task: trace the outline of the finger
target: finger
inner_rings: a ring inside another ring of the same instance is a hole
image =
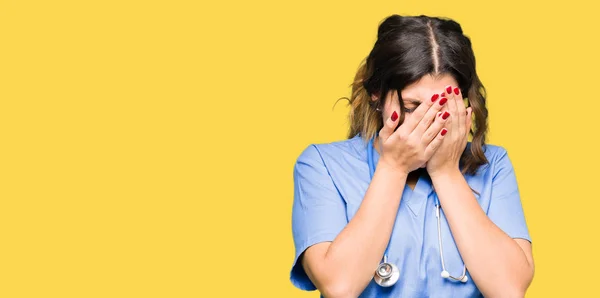
[[[457,108],[457,119],[459,126],[459,127],[466,123],[466,109],[462,95],[459,88],[455,87],[453,90],[453,96],[455,97]],[[469,128],[462,128],[466,130]],[[459,131],[464,133],[464,131]]]
[[[441,102],[442,98],[446,98],[446,102],[447,102],[448,99],[445,92],[441,92],[443,93],[440,93],[440,100]],[[442,106],[441,112],[448,111],[448,104],[446,103]]]
[[[434,123],[428,128],[421,138],[422,142],[425,146],[429,145],[432,141],[438,134],[444,126],[448,119],[450,115],[450,113],[446,111],[437,113]]]
[[[400,117],[399,111],[391,109],[392,113],[386,118],[388,119],[383,119],[383,126],[379,132],[380,140],[384,141],[388,139],[393,133],[396,129],[400,122]],[[393,90],[387,92],[385,99],[385,105],[384,110],[388,110],[392,106],[392,102],[396,99],[395,96],[397,92]]]
[[[442,143],[443,140],[448,131],[448,128],[442,128],[441,130],[426,148],[425,151],[425,157],[429,160],[434,153],[435,153]]]
[[[466,136],[468,137],[470,133],[472,126],[472,120],[473,122],[472,115],[472,107],[470,107],[466,109],[466,129],[467,127]]]
[[[445,91],[446,91],[446,95],[448,99],[448,104],[447,102],[448,110],[453,118],[457,115],[457,106],[452,86],[446,86]],[[450,127],[454,132],[458,131],[458,122],[454,120],[459,120],[454,118],[451,122]]]
[[[439,100],[439,96],[433,95],[430,99],[424,100],[415,110],[407,121],[405,121],[401,127],[404,131],[404,133],[410,134],[415,128],[418,124],[423,118],[429,109],[437,102],[439,103],[436,105],[442,105],[442,106],[446,103],[447,99],[443,101]]]
[[[432,104],[425,114],[419,122],[411,134],[421,137],[427,130],[436,120],[436,116],[440,111],[446,102],[448,100],[443,101],[440,98],[438,102],[439,94],[435,94],[430,98]],[[436,103],[437,100],[437,105]]]
[[[397,111],[393,111],[391,115],[388,119],[386,119],[382,128],[379,133],[380,138],[384,141],[388,139],[392,134],[398,125],[399,121],[398,120],[399,116]]]

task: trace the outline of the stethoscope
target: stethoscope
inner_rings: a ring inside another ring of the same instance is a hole
[[[389,262],[387,257],[389,248],[389,243],[385,250],[382,261],[377,268],[374,275],[374,281],[379,285],[383,287],[389,287],[394,285],[398,281],[400,274],[398,267],[394,264]],[[465,283],[469,280],[466,274],[466,266],[463,262],[463,271],[461,276],[457,277],[450,275],[445,266],[441,233],[440,205],[438,197],[435,197],[436,215],[437,221],[438,241],[442,268],[441,277],[448,279]],[[368,162],[370,174],[370,178],[372,179],[375,171],[375,167],[373,157],[373,139],[371,139],[367,147]]]

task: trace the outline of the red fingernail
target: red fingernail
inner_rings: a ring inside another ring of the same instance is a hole
[[[444,97],[445,93],[443,92],[439,95],[442,97]]]
[[[440,105],[444,105],[447,101],[447,98],[443,97],[445,98],[442,98],[439,102]]]
[[[442,116],[442,119],[445,120],[450,116],[450,113],[447,111],[446,110]]]
[[[442,114],[442,112],[438,112],[437,115],[437,117],[440,117]]]
[[[396,111],[394,111],[391,117],[392,122],[393,121],[396,121],[398,117],[398,115]]]
[[[438,94],[434,94],[431,99],[432,102],[435,102],[439,97],[439,95]]]
[[[452,88],[453,87],[449,86],[446,88],[446,92],[449,94],[453,93],[452,92]]]
[[[460,92],[459,88],[454,88],[454,92],[457,96]]]
[[[447,129],[445,128],[443,128],[441,132],[442,137],[443,136],[447,133]]]

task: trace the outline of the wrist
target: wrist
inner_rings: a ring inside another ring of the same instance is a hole
[[[433,171],[428,171],[428,173],[432,180],[435,179],[439,179],[445,177],[449,177],[462,176],[462,174],[458,166],[455,167],[451,166],[444,166],[446,167],[441,167]]]
[[[409,171],[405,168],[400,166],[395,166],[391,165],[380,159],[377,164],[376,171],[382,172],[385,173],[385,176],[390,176],[395,178],[396,179],[406,179],[408,176]]]

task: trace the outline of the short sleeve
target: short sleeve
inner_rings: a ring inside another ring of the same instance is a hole
[[[516,178],[515,172],[511,161],[506,150],[500,147],[499,156],[495,159],[494,174],[492,181],[492,193],[488,213],[488,217],[511,238],[521,238],[531,241],[523,210]]]
[[[297,160],[293,170],[294,184],[294,196],[292,212],[292,229],[295,248],[295,255],[290,275],[290,279],[293,285],[302,290],[316,290],[315,286],[309,278],[298,260],[301,254],[309,247],[321,242],[333,241],[347,223],[346,206],[333,181],[316,145],[311,145],[303,151]]]

